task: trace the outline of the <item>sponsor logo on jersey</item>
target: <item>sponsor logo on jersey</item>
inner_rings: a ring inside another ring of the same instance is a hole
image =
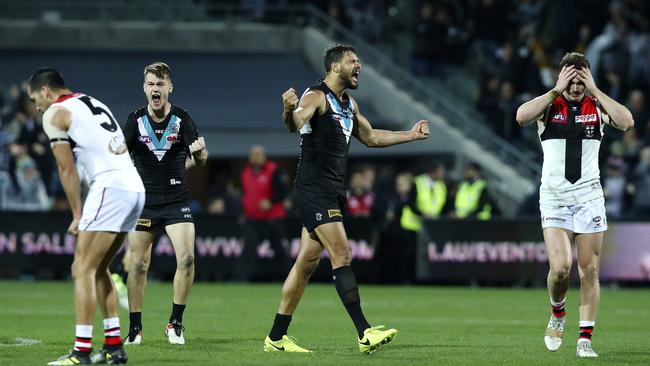
[[[596,124],[594,123],[598,121],[597,116],[596,114],[588,114],[586,115],[577,115],[575,118],[575,122],[578,123],[584,123],[586,124],[591,123]]]
[[[137,221],[137,225],[140,226],[151,227],[151,219],[138,219]]]
[[[152,141],[150,137],[148,136],[139,136],[138,139],[141,142],[145,144],[151,143]]]
[[[181,212],[188,213],[192,212],[191,211],[190,207],[186,206],[186,207],[181,208]]]
[[[170,178],[170,185],[178,185],[182,184],[181,180],[179,179],[172,178],[171,180]]]
[[[322,221],[322,213],[316,213],[315,215],[316,221]]]
[[[603,219],[599,216],[597,216],[593,218],[593,222],[596,223],[603,221],[601,220]]]
[[[562,222],[562,223],[566,222],[566,220],[565,218],[557,217],[542,217],[542,221],[547,222]]]
[[[336,217],[341,217],[343,216],[340,210],[338,209],[328,209],[328,216],[329,218]]]
[[[171,135],[166,138],[167,141],[173,142],[175,143],[179,141],[178,136],[176,135]]]

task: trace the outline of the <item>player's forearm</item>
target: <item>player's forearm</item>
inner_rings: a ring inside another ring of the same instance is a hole
[[[295,132],[299,130],[300,126],[299,122],[295,120],[297,119],[296,118],[294,114],[294,110],[289,110],[285,109],[283,113],[283,121],[285,126],[289,131],[290,132]]]
[[[375,147],[379,148],[384,147],[395,145],[412,141],[416,139],[412,131],[391,131],[385,130],[373,129],[372,135],[368,138],[365,144],[369,147]]]
[[[517,109],[516,118],[517,123],[521,126],[524,126],[529,124],[536,120],[546,109],[551,102],[560,94],[554,89],[523,104]]]
[[[610,124],[614,127],[623,131],[627,131],[634,126],[634,122],[632,114],[627,108],[610,97],[600,90],[596,88],[596,89],[590,91],[593,96],[597,99],[603,108],[608,114],[610,118]]]
[[[80,184],[79,177],[77,172],[75,168],[69,169],[59,167],[59,173],[61,182],[72,212],[74,218],[81,218],[81,207],[80,188]]]

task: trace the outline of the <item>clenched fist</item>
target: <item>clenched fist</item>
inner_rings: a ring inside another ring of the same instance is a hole
[[[198,139],[193,142],[189,147],[190,154],[194,154],[201,151],[201,150],[205,149],[205,144],[204,137],[198,137]]]
[[[426,120],[421,120],[417,122],[416,123],[411,130],[411,133],[413,133],[413,139],[416,140],[427,139],[429,135],[429,130],[428,123],[430,123]]]
[[[282,94],[282,96],[284,107],[285,110],[292,111],[296,109],[298,107],[299,99],[294,88],[290,88]]]

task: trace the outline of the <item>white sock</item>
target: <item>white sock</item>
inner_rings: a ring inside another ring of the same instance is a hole
[[[103,320],[104,328],[104,332],[105,336],[120,336],[120,326],[119,317],[114,317],[112,318],[108,318]]]
[[[92,350],[92,337],[93,325],[76,325],[75,330],[75,334],[76,338],[74,346],[74,351],[89,352]]]
[[[564,305],[566,300],[566,297],[562,300],[558,302],[554,301],[552,297],[550,297],[550,301],[551,305],[556,307]]]

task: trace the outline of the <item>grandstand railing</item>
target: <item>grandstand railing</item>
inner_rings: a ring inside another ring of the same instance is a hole
[[[138,20],[167,22],[172,21],[199,22],[208,22],[221,21],[234,24],[238,22],[258,22],[282,24],[288,24],[299,27],[312,26],[324,31],[331,37],[339,41],[353,44],[364,61],[370,64],[417,100],[423,103],[440,115],[466,136],[478,143],[531,181],[538,179],[540,172],[540,164],[509,142],[494,133],[488,128],[485,119],[481,116],[466,102],[456,99],[441,86],[427,83],[417,78],[397,64],[388,56],[311,5],[272,6],[268,5],[260,8],[240,4],[228,5],[214,3],[209,0],[169,0],[151,1],[139,0],[91,1],[65,0],[3,0],[0,4],[0,19],[41,19],[47,22],[56,22],[62,20],[134,21]]]

